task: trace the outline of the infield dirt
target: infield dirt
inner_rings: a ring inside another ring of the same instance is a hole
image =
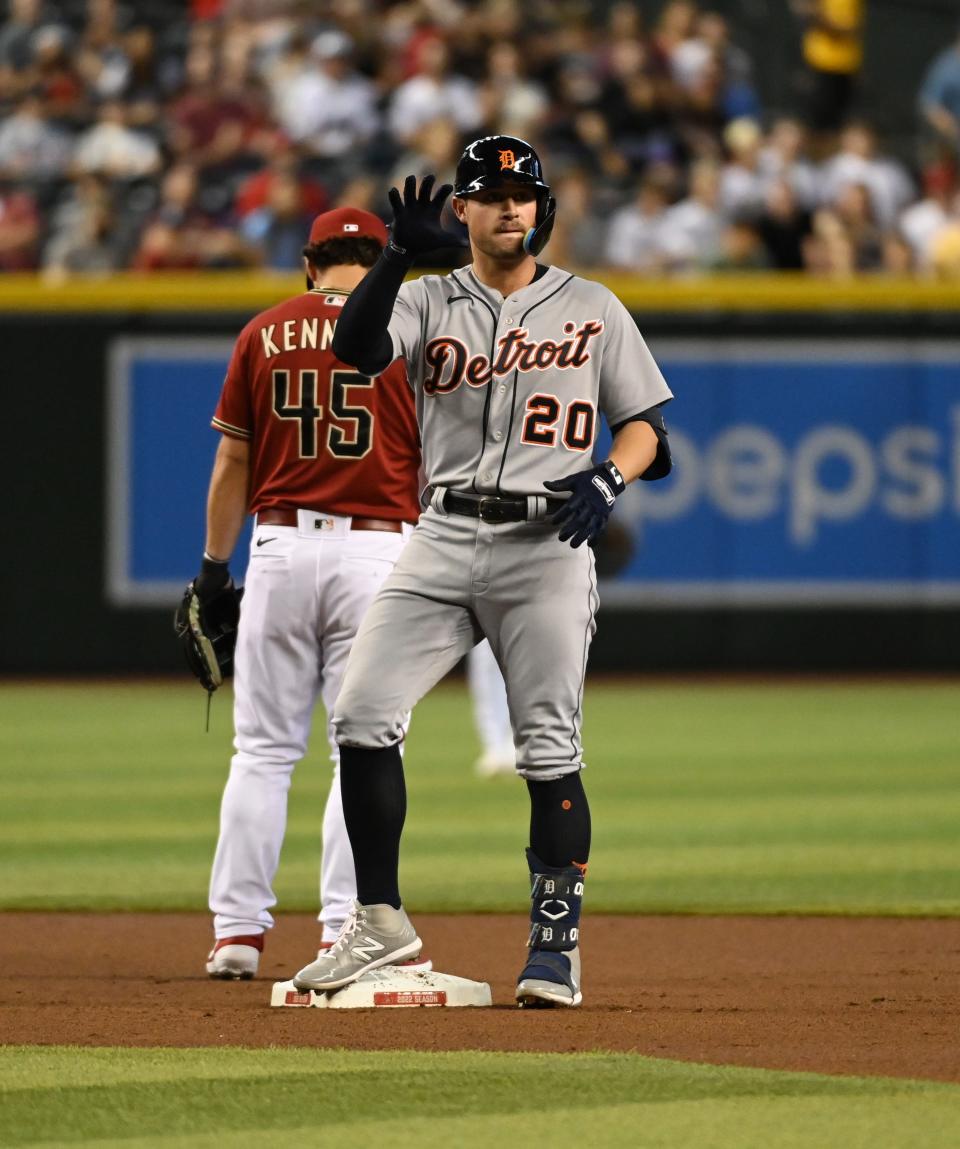
[[[590,917],[584,949],[584,1006],[572,1011],[520,1011],[512,1003],[512,987],[523,957],[526,922],[521,917],[415,915],[415,922],[437,969],[491,982],[493,1009],[385,1009],[339,1012],[269,1008],[270,982],[287,978],[313,957],[320,932],[309,915],[283,915],[269,937],[257,981],[238,983],[210,981],[202,968],[210,937],[208,918],[199,914],[79,914],[5,913],[0,931],[0,1037],[2,1043],[153,1046],[293,1046],[433,1050],[626,1051],[683,1060],[857,1075],[885,1075],[960,1082],[960,920],[731,917]]]

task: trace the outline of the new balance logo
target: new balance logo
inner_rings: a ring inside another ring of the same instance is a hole
[[[382,951],[386,948],[383,944],[368,936],[361,938],[361,941],[351,946],[351,951],[353,955],[360,958],[365,961],[370,961],[377,953]]]

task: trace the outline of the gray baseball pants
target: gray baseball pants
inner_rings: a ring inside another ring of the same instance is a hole
[[[355,639],[334,713],[333,725],[338,743],[378,749],[401,741],[406,714],[485,634],[505,677],[519,775],[544,782],[580,770],[583,685],[598,600],[593,555],[589,547],[575,549],[557,539],[557,527],[549,522],[487,523],[471,517],[441,513],[431,508],[425,512],[396,565],[370,607]]]

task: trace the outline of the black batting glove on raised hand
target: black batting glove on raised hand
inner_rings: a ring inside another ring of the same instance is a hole
[[[445,247],[460,246],[462,241],[441,226],[442,209],[453,188],[450,184],[441,185],[434,197],[432,193],[436,176],[428,175],[422,179],[418,194],[414,175],[405,178],[402,198],[396,187],[390,189],[389,198],[394,214],[390,240],[385,250],[386,258],[412,262],[418,254]]]
[[[578,473],[568,478],[544,482],[544,486],[552,492],[571,491],[571,496],[552,517],[551,521],[560,525],[559,538],[561,542],[569,540],[572,547],[576,548],[597,538],[605,528],[617,496],[622,493],[626,485],[617,467],[610,459],[590,470]]]
[[[232,584],[227,561],[220,561],[210,558],[205,554],[202,561],[200,572],[193,581],[194,591],[201,603],[208,602],[220,592]]]

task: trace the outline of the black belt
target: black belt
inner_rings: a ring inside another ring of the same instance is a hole
[[[443,497],[443,508],[446,512],[478,518],[487,523],[500,523],[526,521],[528,517],[528,501],[526,496],[504,496],[484,495],[448,490]],[[544,498],[547,514],[552,514],[564,505],[564,501],[553,498]]]

